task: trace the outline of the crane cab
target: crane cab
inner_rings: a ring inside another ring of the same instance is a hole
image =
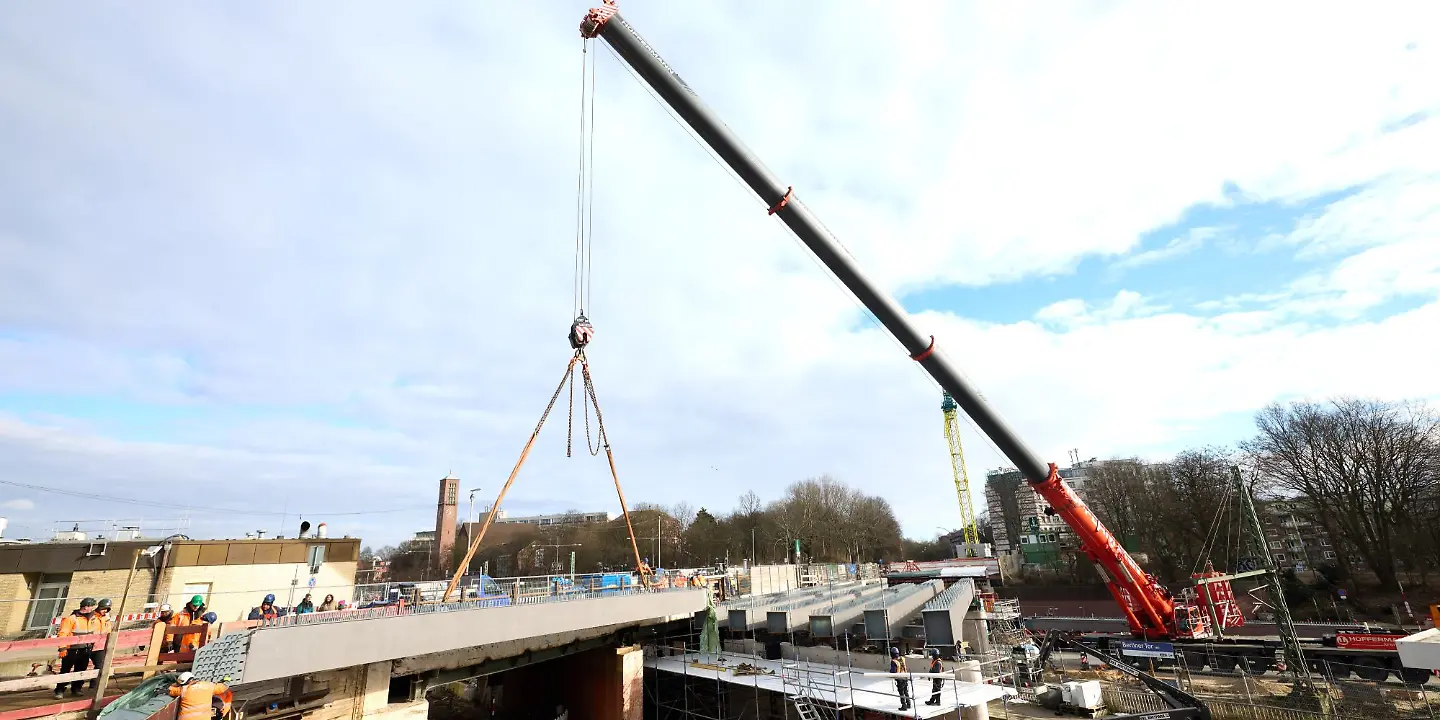
[[[1177,639],[1209,639],[1213,637],[1208,618],[1198,605],[1182,604],[1177,604],[1174,609],[1174,634]]]

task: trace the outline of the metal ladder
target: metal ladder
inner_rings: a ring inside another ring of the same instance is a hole
[[[798,716],[802,720],[821,720],[821,715],[819,711],[813,704],[810,698],[802,696],[794,696],[792,700]]]

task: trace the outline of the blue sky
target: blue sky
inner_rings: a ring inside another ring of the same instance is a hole
[[[0,30],[0,133],[15,140],[0,175],[0,481],[130,499],[195,495],[194,505],[255,514],[188,512],[197,536],[231,536],[302,513],[333,515],[332,529],[391,544],[430,523],[435,481],[449,471],[491,494],[504,479],[566,361],[573,245],[579,4],[486,9],[436,1],[398,19],[382,4],[111,13],[67,2],[28,7]],[[623,11],[688,82],[936,337],[1023,436],[1046,457],[1166,454],[1244,438],[1255,410],[1269,402],[1343,394],[1439,400],[1440,320],[1440,40],[1435,6],[1395,4],[1365,17],[1263,7],[1238,24],[1215,8],[1065,7],[1038,26],[1020,8],[920,4],[893,12],[781,7],[750,0],[709,9],[703,24],[685,6],[634,0]],[[595,375],[628,498],[726,510],[748,489],[772,501],[793,481],[824,473],[888,499],[911,535],[955,525],[936,389],[763,209],[603,50],[597,64]],[[602,462],[564,456],[564,420],[553,418],[506,506],[514,512],[617,508]],[[0,483],[0,506],[15,534],[44,535],[57,518],[129,516],[131,508]],[[1006,463],[985,440],[968,433],[972,471]],[[1224,54],[1204,38],[1229,37]]]

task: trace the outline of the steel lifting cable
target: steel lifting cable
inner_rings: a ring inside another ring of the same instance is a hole
[[[586,39],[582,52],[581,132],[577,195],[576,243],[574,261],[575,274],[572,295],[575,318],[571,325],[569,340],[573,351],[561,380],[551,397],[518,459],[447,588],[441,602],[447,601],[455,590],[492,524],[504,498],[513,484],[561,393],[569,388],[569,416],[567,424],[567,457],[572,456],[575,370],[579,364],[583,385],[581,402],[586,431],[586,447],[594,457],[603,449],[628,531],[636,566],[643,586],[648,589],[650,585],[639,550],[628,507],[622,490],[585,350],[594,335],[594,330],[585,314],[590,305],[590,272],[592,255],[594,123],[594,62]],[[589,415],[592,406],[596,417],[595,439],[592,445]]]

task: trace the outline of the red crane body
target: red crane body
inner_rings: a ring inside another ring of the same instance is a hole
[[[1041,461],[971,386],[949,359],[936,348],[934,337],[921,334],[902,307],[867,278],[855,262],[789,187],[783,184],[742,143],[618,11],[614,0],[604,0],[602,7],[591,9],[579,25],[582,37],[604,39],[616,53],[739,178],[756,193],[770,214],[781,220],[854,295],[944,389],[1078,536],[1083,553],[1099,567],[1111,592],[1123,610],[1133,635],[1149,639],[1201,639],[1211,637],[1206,619],[1195,605],[1177,604],[1169,591],[1143,570],[1060,477],[1056,465]]]

